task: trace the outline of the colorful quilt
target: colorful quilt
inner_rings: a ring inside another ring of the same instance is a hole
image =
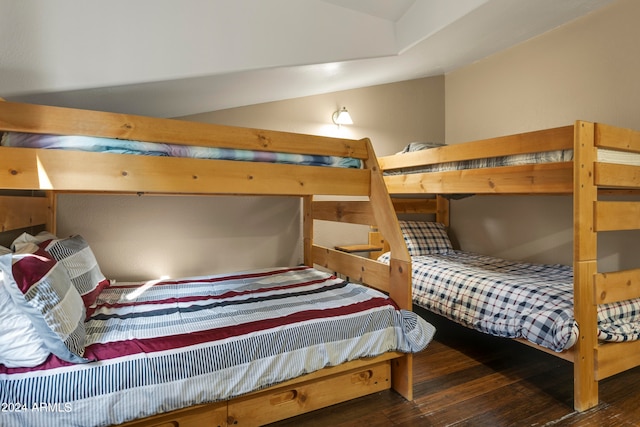
[[[331,156],[310,155],[234,149],[147,142],[82,136],[66,136],[9,132],[4,134],[0,145],[12,147],[59,149],[122,154],[196,158],[201,159],[234,160],[257,162],[279,163],[318,166],[324,166],[350,168],[362,168],[362,163],[359,159]]]
[[[413,301],[418,305],[470,328],[493,335],[512,338],[521,338],[558,352],[572,347],[578,336],[578,328],[573,316],[573,274],[570,266],[534,264],[506,260],[488,256],[456,250],[447,253],[412,257],[413,291]],[[630,301],[601,305],[598,311],[598,340],[619,342],[640,339],[640,299]],[[388,255],[382,255],[381,260],[388,261]]]
[[[41,365],[33,369],[0,367],[0,402],[2,409],[0,424],[8,426],[102,426],[120,423],[193,405],[224,400],[273,385],[320,369],[363,357],[379,355],[388,351],[416,352],[425,348],[432,338],[435,329],[414,313],[398,309],[387,296],[373,289],[344,281],[326,273],[307,267],[266,269],[230,275],[197,277],[187,279],[113,284],[101,292],[94,307],[89,310],[86,323],[87,339],[84,356],[93,361],[85,364],[72,364],[51,356]]]

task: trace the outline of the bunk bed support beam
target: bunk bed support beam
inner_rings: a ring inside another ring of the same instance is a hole
[[[594,178],[594,168],[597,158],[596,148],[594,144],[595,133],[594,124],[580,121],[575,123],[574,146],[573,212],[574,236],[574,316],[579,328],[579,334],[576,344],[574,362],[574,406],[576,410],[583,411],[598,405],[598,383],[596,379],[597,329],[597,307],[594,297],[594,284],[597,271],[597,236],[594,212],[598,194]]]

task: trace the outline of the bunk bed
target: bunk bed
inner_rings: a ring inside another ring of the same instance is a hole
[[[577,121],[573,125],[433,148],[379,158],[387,188],[399,213],[429,213],[435,216],[434,224],[442,224],[421,233],[430,239],[443,234],[449,226],[450,199],[487,194],[564,194],[573,196],[573,266],[551,266],[532,278],[534,285],[525,298],[563,298],[564,312],[571,315],[565,322],[564,337],[556,345],[517,338],[524,343],[574,362],[574,407],[581,412],[599,404],[598,381],[640,365],[640,352],[638,307],[640,295],[640,269],[617,271],[603,271],[598,262],[598,236],[607,231],[640,229],[640,206],[633,195],[640,187],[638,155],[640,151],[640,132],[598,123]],[[488,266],[473,285],[463,284],[456,278],[448,277],[461,293],[468,292],[466,306],[460,307],[455,297],[440,295],[453,300],[435,304],[442,315],[460,320],[473,305],[496,305],[495,318],[508,311],[518,311],[509,297],[523,289],[490,287],[480,292],[478,283],[496,274],[503,264],[510,273],[540,268],[484,257],[475,261],[479,265]],[[414,299],[417,305],[425,301],[418,295],[428,287],[436,296],[442,285],[435,282],[436,270],[448,259],[462,256],[447,243],[436,250],[435,259],[423,263],[421,252],[413,257]],[[625,322],[626,334],[610,336],[604,331],[603,318],[611,307],[615,320]],[[379,244],[385,233],[372,232],[372,242]],[[464,325],[487,332],[485,325],[467,323],[463,320]],[[548,328],[543,322],[529,327]],[[460,277],[467,274],[458,263]],[[414,232],[405,227],[410,241]],[[510,336],[501,329],[495,335]],[[495,279],[506,281],[507,276],[499,276]]]
[[[19,327],[11,339],[39,335],[44,358],[0,364],[1,420],[18,425],[112,425],[141,426],[262,425],[389,388],[412,400],[412,353],[425,348],[435,329],[411,311],[411,262],[375,156],[368,140],[350,140],[1,101],[0,106],[0,132],[5,133],[0,151],[0,236],[11,235],[10,247],[0,249],[2,318]],[[103,275],[88,242],[78,235],[60,238],[56,233],[58,195],[63,193],[137,195],[188,194],[205,196],[228,195],[275,195],[301,198],[304,265],[174,279],[113,283]],[[314,231],[318,221],[376,225],[387,235],[392,255],[389,265],[315,244]],[[79,146],[79,139],[98,137],[101,148]],[[0,354],[4,358],[13,343],[5,334]]]

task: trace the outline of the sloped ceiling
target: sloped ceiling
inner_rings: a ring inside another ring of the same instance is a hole
[[[607,5],[615,0],[192,0],[114,0],[99,2],[80,0],[0,0],[0,97],[10,100],[166,117],[172,117],[444,74],[541,34]]]

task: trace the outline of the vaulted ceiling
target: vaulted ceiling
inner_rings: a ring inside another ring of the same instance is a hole
[[[89,2],[85,0],[0,0],[0,97],[12,100],[167,117],[172,117],[444,74],[551,30],[609,4],[615,0],[179,0],[117,0]]]

